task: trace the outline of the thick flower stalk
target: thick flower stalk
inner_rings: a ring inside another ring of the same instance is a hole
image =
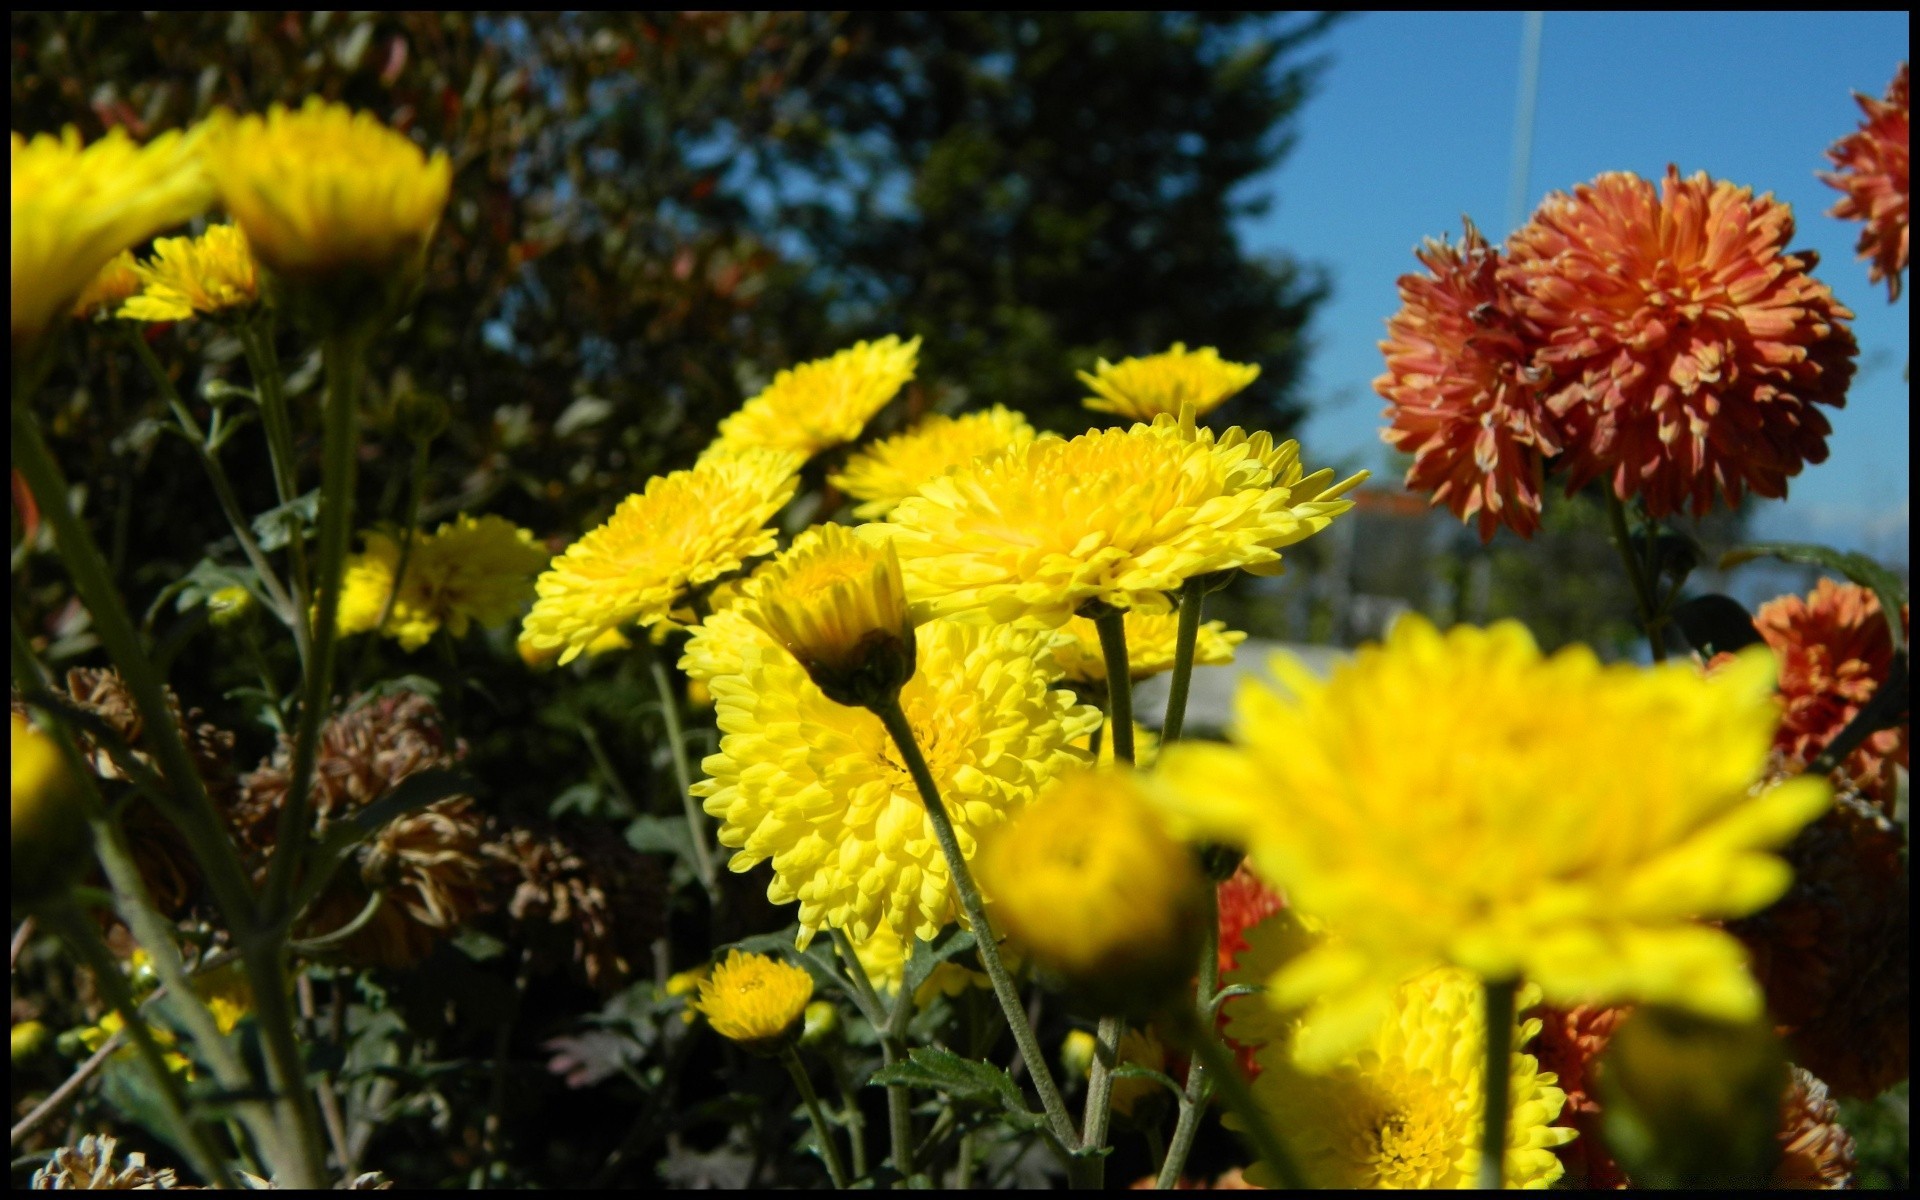
[[[1910,133],[1909,64],[1902,62],[1883,99],[1854,94],[1865,116],[1858,129],[1835,143],[1826,153],[1839,170],[1819,177],[1846,195],[1828,212],[1831,217],[1865,222],[1857,247],[1858,256],[1869,261],[1869,282],[1886,282],[1890,301],[1898,301],[1909,258]]]
[[[117,126],[86,147],[71,126],[58,135],[12,136],[12,339],[16,353],[34,342],[71,308],[96,275],[120,252],[205,210],[212,197],[212,185],[201,163],[200,131],[164,133],[142,147]]]
[[[1804,777],[1757,789],[1775,726],[1770,655],[1755,649],[1709,679],[1692,667],[1604,666],[1583,646],[1545,657],[1517,622],[1441,632],[1414,616],[1323,681],[1284,655],[1272,664],[1289,697],[1251,681],[1238,696],[1232,746],[1179,745],[1164,751],[1158,773],[1187,836],[1245,844],[1253,870],[1286,893],[1290,904],[1338,929],[1342,937],[1293,960],[1272,982],[1281,1005],[1314,1004],[1296,1049],[1305,1066],[1324,1067],[1365,1040],[1386,1013],[1394,986],[1421,970],[1452,964],[1493,983],[1524,977],[1559,1005],[1646,998],[1733,1020],[1757,1017],[1762,1001],[1737,941],[1700,920],[1753,913],[1784,893],[1792,873],[1772,852],[1828,805],[1826,782]]]
[[[214,225],[197,237],[162,238],[155,240],[152,259],[135,267],[141,290],[118,309],[120,317],[149,322],[183,321],[196,315],[213,316],[244,312],[258,303],[260,292],[257,266],[242,230],[234,224]]]
[[[937,414],[928,416],[900,434],[869,444],[849,456],[843,468],[829,477],[829,482],[860,502],[853,513],[864,520],[882,517],[928,482],[985,455],[1030,442],[1036,434],[1024,416],[999,404],[986,410],[953,417]]]
[[[461,516],[430,533],[416,534],[398,595],[394,594],[395,577],[403,552],[397,539],[382,531],[364,532],[365,551],[347,560],[338,620],[342,635],[378,631],[397,640],[408,651],[419,649],[443,626],[454,639],[464,637],[472,625],[496,628],[521,615],[534,597],[534,578],[551,557],[530,533],[497,516]]]
[[[1475,1187],[1480,1159],[1480,1117],[1486,1091],[1482,991],[1473,976],[1456,968],[1437,968],[1397,984],[1387,999],[1385,1017],[1359,1046],[1317,1070],[1304,1070],[1295,1060],[1292,1043],[1310,1034],[1314,1016],[1276,1010],[1260,995],[1230,1003],[1227,1032],[1238,1042],[1255,1045],[1260,1071],[1253,1094],[1278,1128],[1286,1131],[1300,1169],[1311,1186],[1342,1188],[1457,1189]],[[1546,1188],[1565,1172],[1553,1148],[1575,1138],[1572,1130],[1554,1126],[1567,1097],[1525,1047],[1542,1030],[1540,1018],[1522,1016],[1511,1025],[1504,1175],[1505,1187]],[[1257,983],[1325,939],[1282,912],[1255,928],[1244,963],[1232,982]],[[1252,1182],[1272,1187],[1277,1181],[1264,1161],[1248,1171]],[[1531,988],[1518,1005],[1523,1012],[1538,1002]]]
[[[1136,682],[1174,669],[1178,614],[1129,611],[1123,615],[1130,676]],[[1089,618],[1074,616],[1060,629],[1072,640],[1063,640],[1055,652],[1055,660],[1064,677],[1076,683],[1105,686],[1108,677],[1096,624]],[[1244,632],[1226,629],[1222,621],[1209,621],[1198,628],[1192,664],[1218,666],[1232,663],[1235,648],[1247,638]]]
[[[1545,341],[1534,362],[1553,374],[1546,405],[1561,422],[1569,489],[1601,477],[1621,501],[1639,496],[1650,517],[1707,512],[1719,495],[1731,506],[1747,492],[1770,498],[1785,497],[1788,477],[1826,458],[1829,423],[1817,406],[1843,406],[1858,347],[1846,323],[1853,316],[1811,273],[1813,257],[1788,250],[1795,228],[1789,206],[1701,173],[1684,179],[1671,166],[1659,186],[1628,172],[1607,173],[1567,194],[1555,192],[1511,239],[1500,279],[1516,293],[1514,307]]]
[[[1513,294],[1499,279],[1505,257],[1469,221],[1460,244],[1429,239],[1416,254],[1428,274],[1402,276],[1398,283],[1402,307],[1388,322],[1388,339],[1380,344],[1388,369],[1372,386],[1389,404],[1383,441],[1414,458],[1405,480],[1407,488],[1430,493],[1433,505],[1445,504],[1461,521],[1475,524],[1483,542],[1502,524],[1526,538],[1539,527],[1545,460],[1561,451],[1558,421],[1543,402],[1547,373],[1532,362],[1539,340],[1537,331],[1515,311]]]
[[[1164,417],[1153,424],[1090,432],[1069,440],[1048,436],[956,469],[897,506],[889,519],[911,596],[930,614],[970,621],[1059,628],[1088,600],[1159,614],[1170,610],[1168,596],[1192,576],[1238,568],[1277,570],[1281,549],[1317,533],[1353,503],[1341,498],[1360,478],[1334,483],[1328,470],[1290,481],[1276,476],[1276,466],[1297,462],[1297,445],[1273,446],[1262,434],[1251,440],[1235,429],[1220,437]]]
[[[1175,342],[1167,351],[1148,356],[1128,358],[1116,364],[1100,358],[1093,372],[1079,372],[1077,377],[1095,393],[1083,399],[1083,405],[1091,411],[1110,413],[1129,421],[1150,421],[1159,415],[1179,416],[1184,406],[1191,406],[1195,416],[1204,416],[1250,385],[1261,374],[1259,365],[1228,362],[1211,346],[1189,352],[1183,343]]]
[[[523,640],[530,651],[557,651],[563,664],[571,661],[608,633],[633,624],[649,629],[673,624],[689,590],[706,584],[775,549],[778,539],[767,523],[791,498],[798,483],[793,455],[764,449],[710,455],[693,468],[650,479],[643,492],[626,498],[606,522],[566,549],[536,581],[537,600],[524,625]]]
[[[758,448],[787,451],[808,459],[825,449],[856,440],[867,423],[914,376],[920,339],[903,342],[895,335],[873,341],[863,341],[834,355],[779,372],[772,383],[720,424],[716,446],[724,450]]]

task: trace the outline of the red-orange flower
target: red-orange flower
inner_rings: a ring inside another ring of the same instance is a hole
[[[1217,889],[1219,920],[1219,972],[1223,978],[1236,967],[1238,957],[1248,946],[1246,931],[1285,906],[1282,897],[1242,863],[1229,879],[1219,884]]]
[[[1683,180],[1671,166],[1659,188],[1632,173],[1607,173],[1567,194],[1555,192],[1510,240],[1501,279],[1518,292],[1514,305],[1547,339],[1535,362],[1555,375],[1546,403],[1562,422],[1570,489],[1604,475],[1619,498],[1641,497],[1649,515],[1658,518],[1687,509],[1704,515],[1719,492],[1733,505],[1746,490],[1763,497],[1784,497],[1789,476],[1826,458],[1829,423],[1815,405],[1842,406],[1858,348],[1845,322],[1853,316],[1809,273],[1816,256],[1786,250],[1795,226],[1789,206],[1701,173]]]
[[[1600,1106],[1594,1094],[1593,1066],[1607,1046],[1615,1030],[1632,1010],[1631,1006],[1605,1007],[1584,1005],[1568,1009],[1543,1006],[1533,1013],[1542,1020],[1542,1031],[1534,1049],[1541,1070],[1555,1073],[1568,1099],[1557,1124],[1575,1129],[1580,1136],[1554,1149],[1565,1165],[1567,1182],[1577,1188],[1616,1189],[1628,1186],[1626,1175],[1613,1160],[1601,1138]]]
[[[1397,283],[1403,307],[1388,321],[1389,338],[1380,344],[1388,369],[1372,386],[1389,404],[1383,440],[1414,457],[1405,486],[1432,493],[1432,504],[1446,504],[1462,521],[1476,521],[1484,542],[1502,522],[1525,537],[1538,528],[1544,458],[1560,452],[1557,424],[1540,399],[1545,375],[1531,365],[1538,338],[1514,309],[1512,292],[1499,278],[1504,256],[1468,221],[1460,244],[1430,238],[1415,254],[1430,274],[1402,276]]]
[[[1840,170],[1819,175],[1822,180],[1846,194],[1828,213],[1835,218],[1864,220],[1865,224],[1857,246],[1858,256],[1870,260],[1869,281],[1887,281],[1890,301],[1898,300],[1908,262],[1909,172],[1909,66],[1903,61],[1884,99],[1878,100],[1856,93],[1855,97],[1866,116],[1857,130],[1836,142],[1826,153]]]
[[[1892,658],[1892,637],[1877,597],[1872,589],[1822,578],[1806,598],[1782,596],[1760,607],[1754,624],[1780,660],[1778,692],[1784,710],[1774,746],[1796,764],[1808,764],[1840,733],[1889,675]],[[1909,765],[1908,731],[1904,722],[1872,734],[1840,767],[1848,783],[1885,805],[1891,804],[1890,764]],[[1902,627],[1909,615],[1902,609]]]

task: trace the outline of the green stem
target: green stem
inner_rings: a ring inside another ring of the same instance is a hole
[[[894,1164],[903,1181],[913,1178],[916,1162],[910,1092],[903,1086],[889,1088],[889,1122]],[[882,1035],[883,1056],[889,1066],[905,1057],[908,1029],[914,1009],[911,990],[905,988],[904,976]]]
[[[884,1064],[891,1067],[903,1057],[901,1040],[895,1035],[886,1010],[857,955],[847,934],[839,928],[832,928],[830,932],[837,950],[846,967],[846,974],[855,992],[855,1003],[874,1030],[882,1047]],[[904,1179],[912,1174],[911,1095],[905,1084],[892,1084],[887,1087],[891,1157],[896,1170]]]
[[[1192,1053],[1203,1063],[1207,1077],[1228,1107],[1239,1119],[1256,1152],[1278,1179],[1280,1188],[1297,1189],[1304,1187],[1303,1177],[1295,1161],[1272,1127],[1240,1072],[1234,1059],[1191,1010],[1181,1007],[1173,1010],[1173,1022]]]
[[[1061,1147],[1071,1150],[1078,1145],[1070,1116],[1028,1021],[1017,991],[1002,959],[981,899],[932,776],[896,695],[875,711],[895,743],[921,795],[931,824],[941,847],[964,912],[974,932],[977,950],[1038,1092],[1050,1126]]]
[[[290,416],[273,339],[271,315],[263,313],[251,321],[242,322],[237,329],[259,401],[278,500],[283,507],[299,496],[297,458]],[[299,530],[289,530],[288,547],[298,611],[295,619],[305,621],[312,594],[304,538]]]
[[[254,1014],[264,1048],[270,1080],[280,1114],[278,1144],[274,1146],[276,1182],[287,1188],[327,1188],[318,1111],[306,1078],[304,1061],[294,1034],[293,1013],[287,997],[290,987],[282,932],[241,942],[244,969],[252,992]]]
[[[1169,690],[1168,703],[1161,735],[1162,746],[1172,744],[1182,736],[1189,695],[1194,655],[1206,591],[1204,584],[1198,579],[1188,581],[1182,591],[1176,635],[1175,655]]]
[[[1623,504],[1609,485],[1602,488],[1613,538],[1617,546],[1634,595],[1643,630],[1648,639],[1654,663],[1664,663],[1667,657],[1661,630],[1657,624],[1654,599],[1650,583],[1633,549]]]
[[[816,1092],[795,1049],[789,1045],[782,1053],[781,1058],[800,1093],[807,1110],[831,1180],[835,1189],[845,1189],[849,1179],[836,1141],[833,1137]]]
[[[1109,735],[1113,741],[1115,762],[1131,766],[1136,762],[1135,752],[1130,670],[1122,611],[1109,608],[1101,612],[1095,619],[1107,672]]]
[[[1510,1040],[1515,1008],[1516,982],[1510,981],[1483,981],[1486,1037],[1485,1082],[1485,1105],[1480,1146],[1481,1152],[1476,1184],[1480,1190],[1497,1190],[1504,1187],[1504,1168],[1511,1073],[1510,1062],[1511,1051]]]
[[[167,1122],[179,1145],[201,1177],[222,1188],[236,1186],[224,1162],[190,1114],[178,1079],[173,1075],[141,1014],[121,969],[91,920],[67,900],[42,909],[40,915],[68,944],[78,958],[95,975],[97,984],[120,1019],[159,1098]]]
[[[318,534],[319,552],[313,657],[308,663],[292,756],[290,786],[280,817],[263,902],[263,919],[269,928],[283,928],[293,914],[287,910],[287,900],[310,839],[312,779],[317,758],[319,734],[330,708],[337,646],[340,585],[351,532],[357,445],[356,422],[364,343],[347,335],[332,335],[324,346],[328,388],[324,463]]]
[[[647,639],[646,630],[638,635],[659,700],[677,786],[689,832],[696,872],[709,900],[718,903],[718,877],[703,813],[691,790],[693,783],[690,765],[687,757],[678,699],[664,664]]]
[[[1156,1181],[1156,1187],[1162,1190],[1175,1188],[1186,1163],[1212,1088],[1204,1062],[1198,1055],[1190,1060],[1186,1089],[1180,1101],[1180,1112],[1173,1139]],[[1198,1019],[1203,1028],[1214,1029],[1217,1002],[1219,927],[1217,886],[1209,880],[1206,890],[1206,909],[1195,1001]]]

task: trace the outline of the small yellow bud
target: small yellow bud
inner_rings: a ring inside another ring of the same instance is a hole
[[[36,1019],[11,1025],[11,1061],[17,1065],[42,1053],[52,1041],[52,1033],[45,1024]]]
[[[1170,836],[1143,794],[1140,778],[1132,772],[1100,769],[1064,773],[983,847],[979,861],[979,881],[995,903],[995,919],[1032,961],[1077,1001],[1102,1013],[1148,1015],[1179,991],[1190,977],[1204,919],[1205,883],[1190,852]]]
[[[800,1045],[813,1046],[831,1038],[838,1033],[840,1026],[838,1009],[831,1001],[817,1000],[809,1003],[804,1010],[803,1030],[800,1039]]]
[[[1060,1050],[1060,1058],[1065,1076],[1070,1079],[1083,1079],[1090,1075],[1097,1052],[1097,1039],[1091,1032],[1076,1029],[1069,1032],[1062,1042]]]
[[[878,543],[841,525],[823,525],[807,530],[758,577],[758,603],[746,609],[749,616],[794,655],[824,694],[839,704],[872,708],[893,702],[916,669],[916,643],[897,554],[891,542]]]
[[[707,1018],[715,1031],[754,1054],[773,1057],[795,1043],[801,1031],[804,1012],[812,996],[812,978],[803,968],[766,956],[745,954],[736,949],[699,985],[699,997],[694,1006]]]
[[[11,896],[14,903],[25,905],[48,899],[63,891],[90,861],[89,834],[81,804],[80,785],[54,740],[33,727],[24,714],[12,714]]]
[[[256,608],[256,602],[250,592],[242,586],[233,585],[219,589],[208,597],[206,603],[211,622],[218,628],[237,628],[250,619]]]

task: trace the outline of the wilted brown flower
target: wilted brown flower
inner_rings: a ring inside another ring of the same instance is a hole
[[[144,1154],[136,1151],[125,1154],[123,1163],[116,1165],[116,1138],[104,1135],[86,1135],[74,1146],[56,1149],[48,1163],[33,1174],[30,1186],[32,1190],[171,1190],[179,1187],[175,1172],[169,1168],[149,1168]]]
[[[469,796],[453,796],[391,821],[357,850],[358,872],[343,869],[314,908],[302,935],[313,937],[341,928],[363,910],[375,890],[381,894],[381,906],[362,929],[334,948],[351,962],[390,967],[408,966],[422,958],[437,940],[488,906],[494,879],[483,854],[486,821]],[[465,747],[447,744],[434,703],[417,693],[402,693],[351,705],[326,723],[320,737],[314,777],[314,833],[324,832],[331,823],[380,799],[413,774],[432,768],[452,766]],[[291,743],[284,737],[274,756],[246,778],[231,817],[243,843],[262,856],[272,846],[278,817],[291,783]]]
[[[1901,833],[1876,806],[1854,793],[1841,792],[1828,813],[1802,831],[1783,853],[1795,876],[1787,895],[1758,914],[1728,923],[1727,928],[1745,944],[1772,1017],[1787,1040],[1792,1059],[1825,1080],[1837,1096],[1869,1098],[1909,1075],[1909,887]]]
[[[1846,323],[1852,316],[1811,273],[1816,256],[1787,250],[1795,229],[1789,206],[1702,173],[1683,179],[1671,166],[1659,186],[1628,172],[1606,173],[1568,194],[1550,194],[1527,225],[1512,235],[1500,280],[1515,291],[1514,307],[1545,339],[1534,363],[1553,372],[1546,405],[1561,420],[1570,489],[1602,477],[1621,500],[1639,495],[1650,517],[1707,512],[1718,494],[1734,505],[1745,492],[1773,498],[1785,496],[1788,477],[1826,458],[1829,423],[1815,405],[1842,406],[1858,347]]]
[[[605,994],[629,982],[638,967],[646,966],[649,943],[661,932],[666,895],[663,878],[655,861],[636,852],[611,832],[597,828],[537,830],[513,827],[489,843],[483,852],[503,875],[502,887],[513,889],[505,911],[516,924],[516,933],[540,954],[569,962],[588,985]]]
[[[1825,1084],[1800,1066],[1791,1067],[1791,1084],[1783,1103],[1782,1125],[1778,1135],[1783,1154],[1772,1181],[1779,1188],[1833,1190],[1850,1188],[1856,1159],[1853,1137],[1839,1124],[1839,1111]]]
[[[1909,256],[1910,152],[1909,65],[1903,61],[1883,100],[1854,94],[1866,118],[1855,132],[1840,139],[1826,153],[1840,170],[1819,175],[1822,180],[1846,194],[1828,213],[1835,218],[1864,220],[1865,224],[1857,246],[1859,257],[1870,260],[1869,282],[1887,281],[1890,301],[1898,301]]]
[[[1380,344],[1388,369],[1372,386],[1390,405],[1383,440],[1415,458],[1405,478],[1408,489],[1431,492],[1433,504],[1445,503],[1462,521],[1476,521],[1483,542],[1503,523],[1525,537],[1539,527],[1544,459],[1560,452],[1558,421],[1542,401],[1547,374],[1532,363],[1540,340],[1538,331],[1515,311],[1513,292],[1499,275],[1505,259],[1468,221],[1460,245],[1430,238],[1415,254],[1430,274],[1401,276],[1398,285],[1403,307],[1388,321],[1388,339]]]
[[[1566,1167],[1566,1181],[1575,1188],[1616,1189],[1628,1186],[1627,1177],[1610,1156],[1601,1137],[1600,1105],[1595,1097],[1592,1069],[1619,1025],[1632,1010],[1631,1006],[1603,1007],[1582,1005],[1567,1010],[1544,1005],[1535,1011],[1543,1026],[1535,1051],[1541,1071],[1554,1072],[1568,1099],[1556,1124],[1577,1130],[1578,1137],[1554,1148]]]

